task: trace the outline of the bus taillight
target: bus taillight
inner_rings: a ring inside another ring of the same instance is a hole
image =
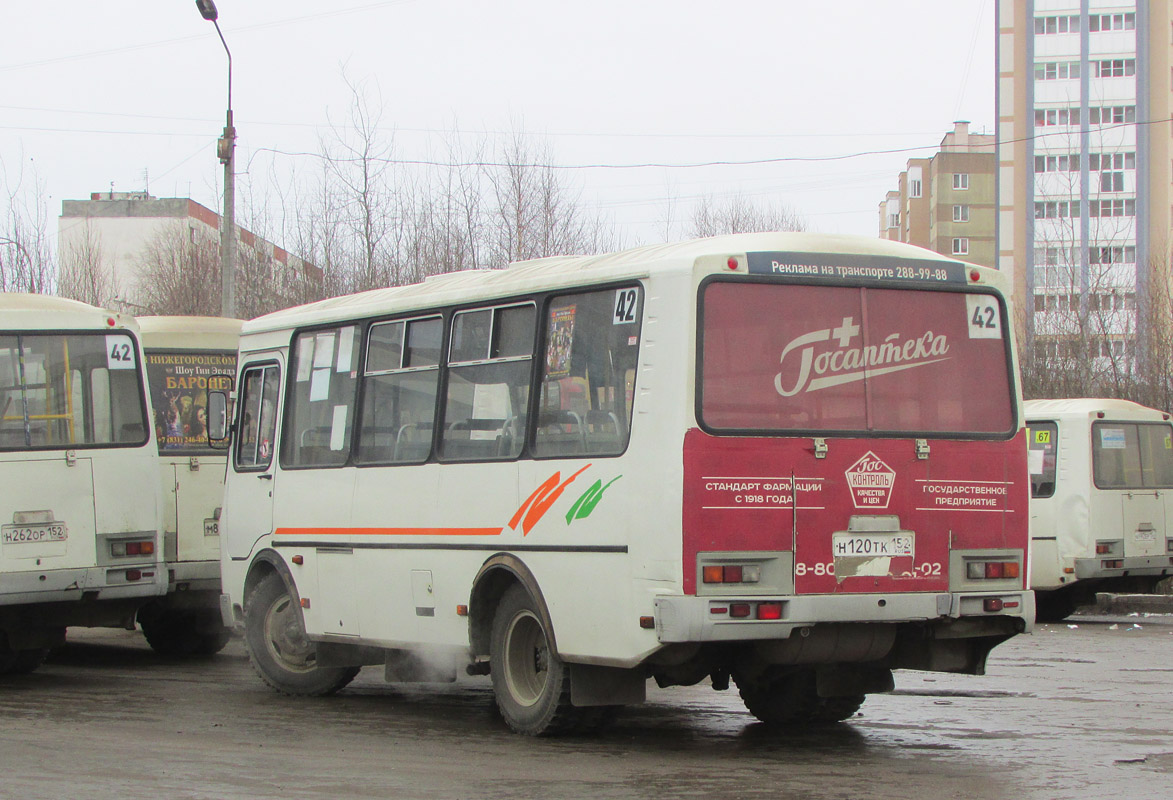
[[[968,561],[966,565],[968,579],[1011,579],[1019,577],[1019,565],[1017,561]]]
[[[151,540],[120,540],[110,542],[111,555],[116,557],[133,556],[144,556],[154,554],[154,542]]]
[[[705,565],[702,569],[702,579],[705,584],[725,584],[758,583],[761,578],[761,565]]]
[[[780,602],[762,602],[757,605],[757,619],[762,620],[778,620],[782,619],[782,610],[783,604]]]

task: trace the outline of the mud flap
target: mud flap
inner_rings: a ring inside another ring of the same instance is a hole
[[[646,677],[638,670],[572,663],[567,665],[570,669],[571,679],[571,703],[577,707],[639,704],[646,700]]]
[[[895,688],[891,669],[873,667],[855,664],[837,664],[820,667],[816,669],[817,685],[817,693],[819,697],[834,697],[853,696],[889,692]]]

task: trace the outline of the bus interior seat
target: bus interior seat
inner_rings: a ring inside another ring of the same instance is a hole
[[[432,423],[410,423],[401,425],[396,433],[392,458],[393,462],[412,462],[425,460],[430,453],[433,427]]]
[[[586,413],[584,420],[586,427],[586,441],[590,453],[617,453],[623,449],[624,439],[624,427],[619,417],[613,412],[605,410],[591,410]]]
[[[585,425],[581,415],[571,410],[548,410],[539,412],[536,438],[539,449],[543,455],[570,455],[585,454],[587,450]]]

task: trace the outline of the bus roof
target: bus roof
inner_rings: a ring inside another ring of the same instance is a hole
[[[7,330],[101,329],[128,328],[137,331],[138,326],[132,316],[101,308],[78,301],[49,295],[20,293],[0,293],[0,328]]]
[[[243,334],[362,318],[446,303],[523,294],[537,289],[550,290],[579,285],[586,281],[599,282],[644,276],[652,272],[691,269],[696,259],[707,256],[723,257],[751,252],[785,252],[846,254],[943,262],[970,265],[926,249],[907,244],[871,237],[782,232],[725,235],[676,243],[650,245],[602,255],[556,256],[514,263],[505,269],[475,269],[432,276],[416,284],[371,290],[356,294],[331,298],[261,316],[244,324]]]
[[[236,350],[243,321],[229,318],[197,316],[143,316],[137,318],[140,327],[144,349],[161,348],[183,350]]]
[[[1128,400],[1107,398],[1069,398],[1067,399],[1038,399],[1025,401],[1024,406],[1025,417],[1030,420],[1057,419],[1061,418],[1076,419],[1086,419],[1100,412],[1104,413],[1106,419],[1121,420],[1154,420],[1169,419],[1169,414]]]

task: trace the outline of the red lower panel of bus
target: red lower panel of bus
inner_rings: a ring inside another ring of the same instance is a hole
[[[914,439],[828,439],[825,456],[817,459],[813,438],[715,437],[694,428],[686,435],[684,453],[683,560],[685,593],[696,593],[698,553],[793,551],[796,594],[938,591],[949,589],[949,550],[1001,549],[1027,551],[1029,522],[1025,439],[1022,433],[1010,441],[977,441],[931,440],[928,458],[918,458]]]

